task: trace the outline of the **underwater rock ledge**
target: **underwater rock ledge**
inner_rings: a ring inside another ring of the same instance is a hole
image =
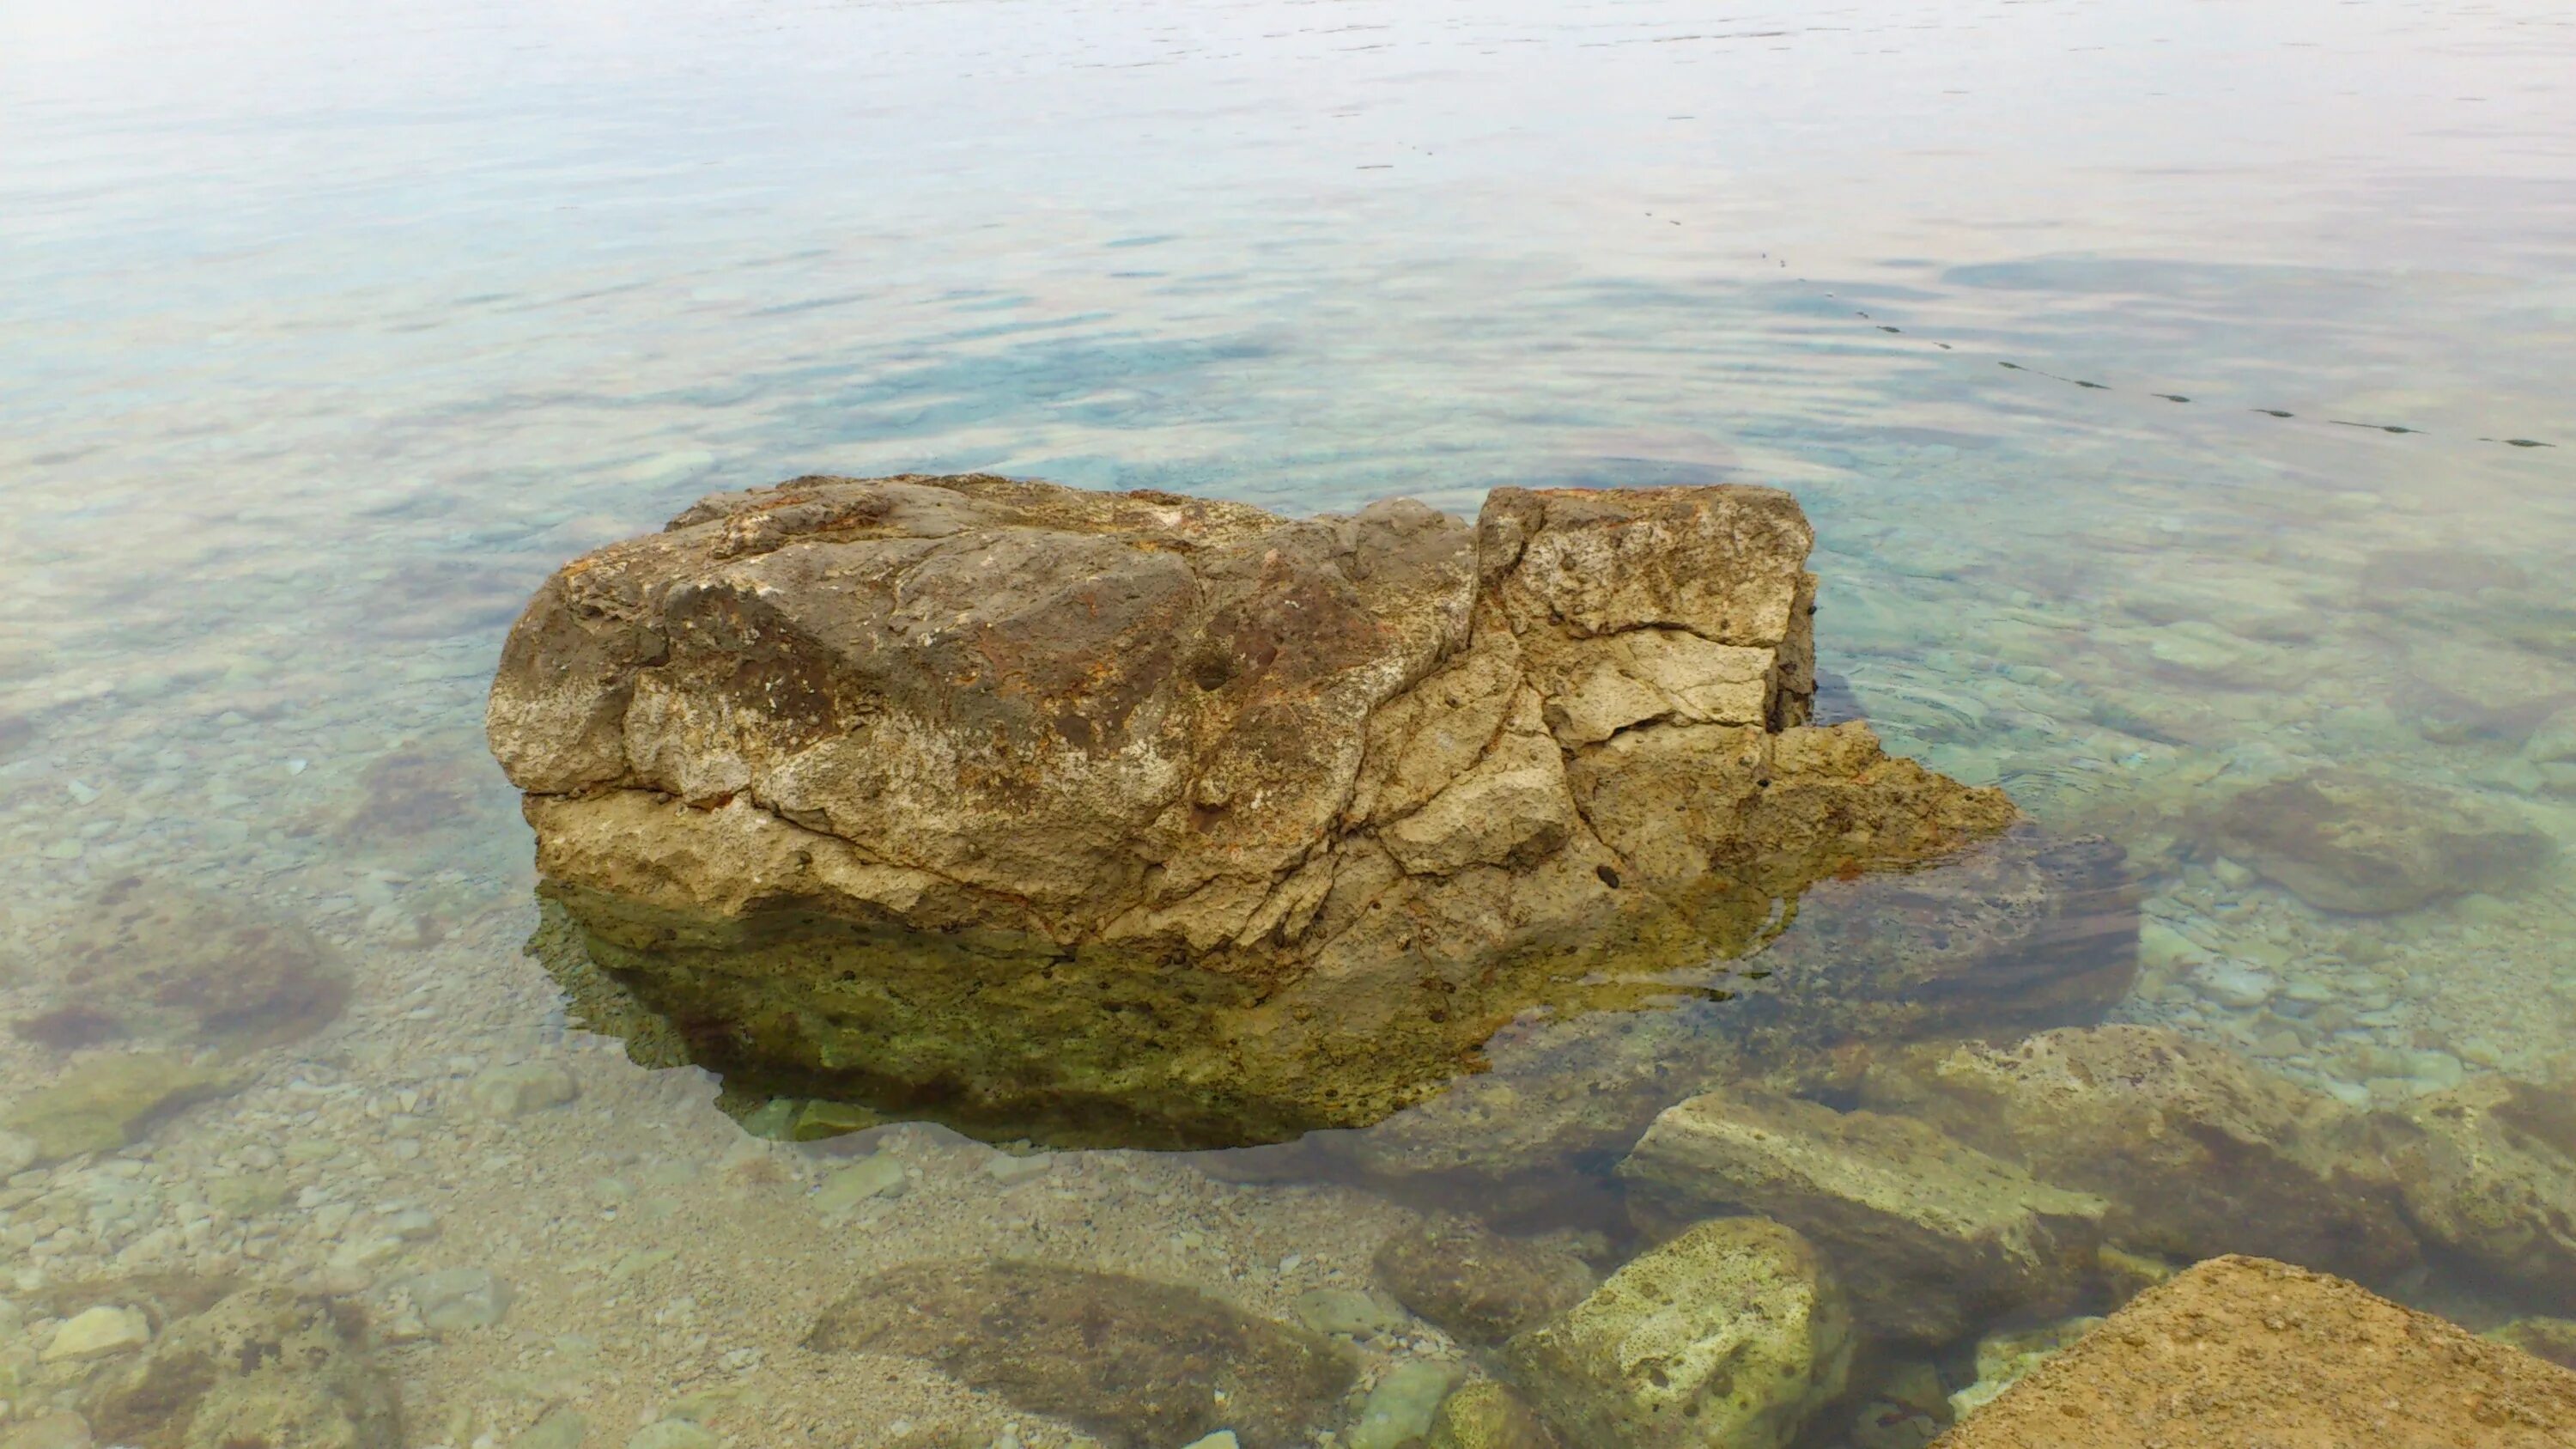
[[[1759,946],[1811,883],[1929,862],[2014,822],[2009,801],[1883,754],[1864,723],[1814,726],[1812,530],[1790,494],[1751,486],[1493,491],[1474,526],[1406,499],[1310,520],[1162,492],[1100,493],[984,475],[809,479],[700,501],[664,529],[577,558],[546,582],[512,631],[490,697],[487,732],[536,832],[541,889],[603,985],[668,1026],[658,1037],[747,1090],[863,1102],[965,1128],[1079,1145],[1234,1145],[1377,1121],[1480,1065],[1479,1047],[1508,1022]]]

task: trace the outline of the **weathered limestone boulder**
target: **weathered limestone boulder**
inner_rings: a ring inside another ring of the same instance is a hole
[[[2057,1312],[2072,1302],[2092,1268],[2107,1205],[2097,1196],[2041,1184],[2020,1168],[1975,1150],[1922,1122],[1737,1088],[1692,1098],[1664,1112],[1619,1169],[1644,1222],[1690,1221],[1728,1210],[1758,1214],[1791,1226],[1826,1253],[1865,1327],[1890,1336],[1939,1344],[2005,1314]]]
[[[1516,1383],[1567,1443],[1639,1449],[1780,1449],[1792,1440],[1817,1408],[1843,1391],[1852,1348],[1850,1322],[1839,1291],[1813,1246],[1784,1225],[1742,1216],[1702,1223],[1632,1260],[1561,1318],[1512,1339],[1505,1351]]]
[[[1067,1418],[1115,1449],[1165,1449],[1230,1429],[1244,1449],[1279,1449],[1309,1442],[1353,1382],[1354,1365],[1333,1343],[1304,1330],[1262,1319],[1186,1288],[1121,1275],[1021,1261],[913,1264],[869,1279],[823,1314],[805,1341],[815,1351],[905,1355],[934,1365],[963,1384],[997,1394],[1023,1411]]]
[[[1697,964],[1746,949],[1812,881],[1930,859],[2011,822],[2008,802],[1882,755],[1863,725],[1812,728],[1810,528],[1789,496],[1769,489],[1496,490],[1474,527],[1403,500],[1316,520],[1160,493],[1100,494],[984,476],[809,480],[703,501],[665,529],[576,559],[545,585],[513,631],[491,694],[487,731],[537,833],[539,871],[587,956],[712,1067],[754,1090],[871,1101],[980,1129],[1076,1140],[1242,1143],[1377,1119],[1454,1077],[1495,1029],[1604,961]]]
[[[1502,1236],[1469,1219],[1445,1218],[1400,1231],[1381,1244],[1372,1261],[1378,1282],[1408,1310],[1468,1343],[1495,1345],[1556,1315],[1588,1295],[1596,1284],[1590,1268],[1571,1255],[1535,1242]]]
[[[2556,854],[2556,842],[2510,808],[2463,792],[2343,770],[2322,770],[2251,789],[2230,801],[2215,819],[2215,841],[2226,853],[2320,909],[2372,915],[2405,911],[2444,897],[2477,891],[2507,892],[2529,881]]]
[[[2427,1241],[2462,1256],[2519,1296],[2565,1310],[2576,1309],[2576,1075],[2543,1084],[2490,1075],[2411,1102],[2389,1122],[2404,1210]]]
[[[2338,1449],[2342,1446],[2474,1446],[2478,1449],[2532,1449],[2576,1443],[2576,1373],[2476,1337],[2442,1319],[2401,1307],[2348,1282],[2277,1262],[2231,1255],[2202,1263],[2141,1296],[1976,1411],[1939,1442],[1948,1449],[2183,1449]]]
[[[1924,1046],[1893,1053],[1869,1068],[1859,1087],[1863,1106],[1924,1121],[2039,1178],[2109,1200],[2103,1231],[2110,1242],[2189,1261],[2241,1247],[2379,1282],[2417,1261],[2418,1245],[2397,1207],[2397,1175],[2370,1120],[2335,1100],[2253,1067],[2234,1053],[2157,1027],[2110,1025],[2039,1033],[2013,1045]]]

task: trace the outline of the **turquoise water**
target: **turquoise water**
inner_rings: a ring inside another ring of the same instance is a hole
[[[1045,1256],[1180,1281],[1278,1318],[1301,1291],[1368,1281],[1368,1248],[1405,1210],[1343,1186],[1230,1182],[1150,1154],[1064,1154],[1031,1179],[979,1146],[917,1125],[879,1134],[916,1186],[833,1215],[809,1200],[839,1158],[745,1139],[697,1072],[646,1072],[571,1023],[520,945],[534,920],[526,833],[480,743],[480,698],[506,625],[550,568],[714,492],[812,472],[995,470],[1091,486],[1181,488],[1306,513],[1404,492],[1465,513],[1494,484],[1758,481],[1795,488],[1818,527],[1822,662],[1895,750],[2012,794],[2045,826],[2117,839],[2159,930],[2125,1019],[2168,1024],[2366,1108],[2483,1075],[2536,1076],[2576,1025],[2576,479],[2576,21],[2550,4],[1858,4],[1811,10],[1661,4],[476,5],[365,13],[286,0],[170,10],[113,1],[0,9],[0,681],[0,1016],[34,1021],[164,951],[240,971],[208,919],[282,921],[348,973],[348,1012],[323,1032],[239,1058],[254,1075],[111,1153],[31,1169],[6,1191],[12,1415],[73,1397],[34,1368],[50,1286],[180,1266],[331,1287],[379,1316],[412,1445],[499,1443],[565,1405],[612,1443],[694,1391],[733,1394],[703,1415],[738,1442],[890,1443],[915,1430],[1062,1444],[1065,1426],[899,1358],[852,1363],[795,1347],[821,1306],[870,1271],[932,1257]],[[2322,764],[2463,791],[2568,847],[2526,883],[2383,915],[2316,908],[2211,846],[2195,803]],[[413,1322],[417,1274],[462,1267],[512,1284],[502,1321],[447,1332]],[[120,1045],[0,1039],[0,1093],[20,1102]],[[477,1105],[495,1067],[561,1069],[579,1099],[518,1115]],[[127,879],[201,903],[103,929]]]

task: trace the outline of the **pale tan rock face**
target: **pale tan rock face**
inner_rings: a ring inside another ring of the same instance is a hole
[[[1943,1449],[2244,1449],[2343,1449],[2347,1446],[2474,1446],[2478,1449],[2558,1449],[2576,1441],[2576,1374],[2373,1295],[2350,1282],[2260,1258],[2230,1256],[2211,1259],[2147,1291],[1940,1438]]]
[[[1823,876],[1918,862],[2009,824],[2009,803],[1882,755],[1864,726],[1806,727],[1813,682],[1811,530],[1788,494],[1752,487],[1495,491],[1475,527],[1401,499],[1343,518],[1285,519],[1242,505],[1155,493],[1099,494],[997,477],[811,479],[701,502],[664,530],[574,560],[544,586],[513,632],[490,698],[488,733],[537,830],[539,870],[600,965],[656,1012],[728,1028],[699,1033],[720,1071],[939,1100],[961,1121],[1012,1115],[1011,1097],[1095,1091],[1158,1120],[1225,1115],[1246,1098],[1277,1109],[1267,1133],[1374,1119],[1447,1078],[1569,958],[1609,937],[1694,937],[1698,958],[1740,950],[1772,902]],[[1328,1083],[1334,1063],[1384,1080]]]

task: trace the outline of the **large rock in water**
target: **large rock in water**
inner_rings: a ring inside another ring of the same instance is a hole
[[[490,699],[488,733],[537,833],[539,870],[587,956],[706,1063],[747,1089],[868,1101],[981,1131],[1080,1142],[1233,1144],[1376,1120],[1457,1075],[1496,1028],[1606,960],[1632,971],[1741,952],[1814,880],[1923,861],[2010,823],[2009,802],[1883,755],[1864,726],[1811,727],[1810,530],[1793,499],[1772,489],[1495,490],[1474,527],[1406,500],[1316,520],[1159,493],[1100,494],[985,476],[807,480],[701,502],[665,529],[579,558],[546,583],[512,633]]]

